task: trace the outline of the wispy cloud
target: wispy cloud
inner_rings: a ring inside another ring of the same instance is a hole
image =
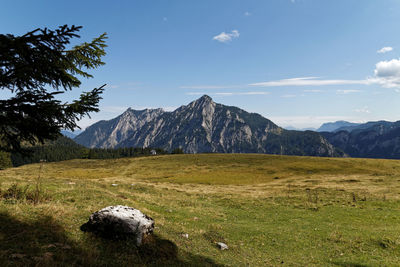
[[[361,90],[349,89],[345,89],[343,90],[336,90],[336,93],[339,94],[346,94],[357,93],[362,92]]]
[[[378,50],[377,49],[377,53],[380,53],[381,54],[389,52],[393,50],[393,48],[391,47],[384,47],[382,48]]]
[[[358,113],[363,113],[367,114],[371,113],[368,107],[366,106],[363,107],[359,109],[355,109],[354,111]]]
[[[195,92],[189,92],[185,94],[188,95],[202,95],[206,94],[216,96],[237,96],[254,95],[267,95],[271,93],[269,92],[217,92],[213,93]]]
[[[239,37],[240,35],[239,31],[237,30],[232,30],[231,33],[227,33],[223,32],[218,35],[214,36],[213,39],[219,42],[226,43],[232,41],[234,39]]]
[[[363,79],[322,79],[319,77],[312,76],[308,77],[300,77],[269,81],[252,83],[245,85],[206,85],[182,86],[179,88],[192,89],[220,89],[254,87],[280,87],[284,86],[288,87],[293,86],[318,86],[341,85],[379,85],[386,88],[400,88],[400,59],[393,59],[391,60],[378,62],[375,66],[374,75]],[[360,92],[360,90],[337,90],[337,93],[342,94]],[[307,89],[302,91],[313,93],[323,92],[323,90],[315,89]]]
[[[244,86],[234,85],[225,85],[227,86],[221,85],[195,85],[193,86],[180,86],[180,88],[185,89],[229,89],[242,87]]]
[[[298,77],[300,78],[295,78],[285,79],[273,81],[262,82],[249,84],[250,86],[265,87],[269,87],[290,86],[313,86],[336,85],[342,85],[363,84],[367,84],[371,83],[367,80],[322,80],[317,77]]]
[[[253,15],[249,12],[247,10],[244,14],[244,16],[250,16]]]
[[[100,107],[100,110],[105,112],[112,113],[119,113],[123,112],[129,108],[126,106],[102,106],[104,107]]]

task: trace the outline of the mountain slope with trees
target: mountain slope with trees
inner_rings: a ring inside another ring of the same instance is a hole
[[[321,133],[330,143],[339,148],[352,157],[377,158],[400,159],[400,121],[394,122],[378,121],[376,122],[370,122],[356,126],[348,127],[344,127],[335,132],[323,132]]]

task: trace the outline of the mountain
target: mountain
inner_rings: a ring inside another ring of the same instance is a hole
[[[123,114],[109,121],[100,121],[86,128],[86,130],[73,139],[77,142],[87,147],[110,148],[118,147],[120,143],[124,142],[140,130],[145,124],[149,123],[161,115],[165,113],[162,109],[155,109],[135,110],[128,108]]]
[[[347,154],[353,157],[378,158],[383,158],[400,159],[400,121],[394,122],[379,121],[375,122],[370,122],[350,127],[344,127],[335,132],[323,132],[321,133],[330,143],[339,148]]]
[[[351,125],[341,127],[335,130],[335,132],[342,131],[352,132],[354,130],[362,130],[370,128],[377,125],[380,125],[385,128],[390,128],[393,124],[392,122],[384,121],[383,120],[381,121],[369,122],[361,124]]]
[[[336,131],[341,128],[346,127],[352,127],[357,126],[360,124],[358,123],[353,123],[341,120],[342,121],[331,122],[322,124],[317,130],[317,132],[332,132]]]
[[[316,131],[317,129],[312,127],[304,128],[298,128],[291,126],[285,126],[287,127],[282,127],[286,130],[290,130],[303,131]]]
[[[72,132],[67,130],[61,130],[61,134],[66,137],[73,139],[74,138],[82,132],[83,131],[76,131]]]
[[[288,131],[278,126],[271,121],[255,113],[249,113],[239,108],[215,103],[210,97],[206,95],[171,112],[166,112],[161,109],[155,109],[135,110],[129,109],[119,116],[111,120],[98,122],[89,127],[74,139],[77,143],[89,147],[101,147],[105,148],[122,147],[158,147],[170,151],[176,148],[181,148],[187,153],[217,152],[222,153],[261,153],[295,155],[326,156],[344,156],[343,152],[333,147],[326,139],[316,132],[308,131]]]

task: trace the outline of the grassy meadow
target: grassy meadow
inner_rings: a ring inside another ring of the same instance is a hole
[[[55,163],[32,164],[0,171],[0,266],[361,266],[400,266],[400,161],[392,160],[280,156],[247,154],[200,154],[196,155],[173,155],[105,160],[74,160]],[[79,227],[88,220],[89,214],[101,208],[116,204],[127,205],[139,209],[154,219],[156,224],[155,232],[140,248],[134,247],[134,242],[105,240],[81,231]],[[217,248],[216,242],[224,242],[230,247],[223,252]],[[35,191],[40,172],[39,196]]]

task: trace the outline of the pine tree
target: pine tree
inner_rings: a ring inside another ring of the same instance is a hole
[[[80,38],[77,34],[81,27],[64,25],[55,30],[43,29],[37,29],[21,36],[15,36],[11,34],[0,34],[0,89],[10,91],[13,95],[10,99],[0,100],[0,150],[17,151],[21,149],[21,144],[31,144],[42,143],[46,140],[54,140],[60,136],[60,129],[67,129],[72,130],[77,127],[77,121],[91,112],[99,112],[98,105],[105,85],[87,92],[81,93],[80,98],[68,103],[62,103],[56,96],[81,85],[79,77],[89,78],[93,76],[86,71],[97,68],[105,63],[101,60],[105,53],[106,41],[107,37],[105,33],[96,38],[91,42],[75,46],[71,49],[67,49],[72,38]]]

